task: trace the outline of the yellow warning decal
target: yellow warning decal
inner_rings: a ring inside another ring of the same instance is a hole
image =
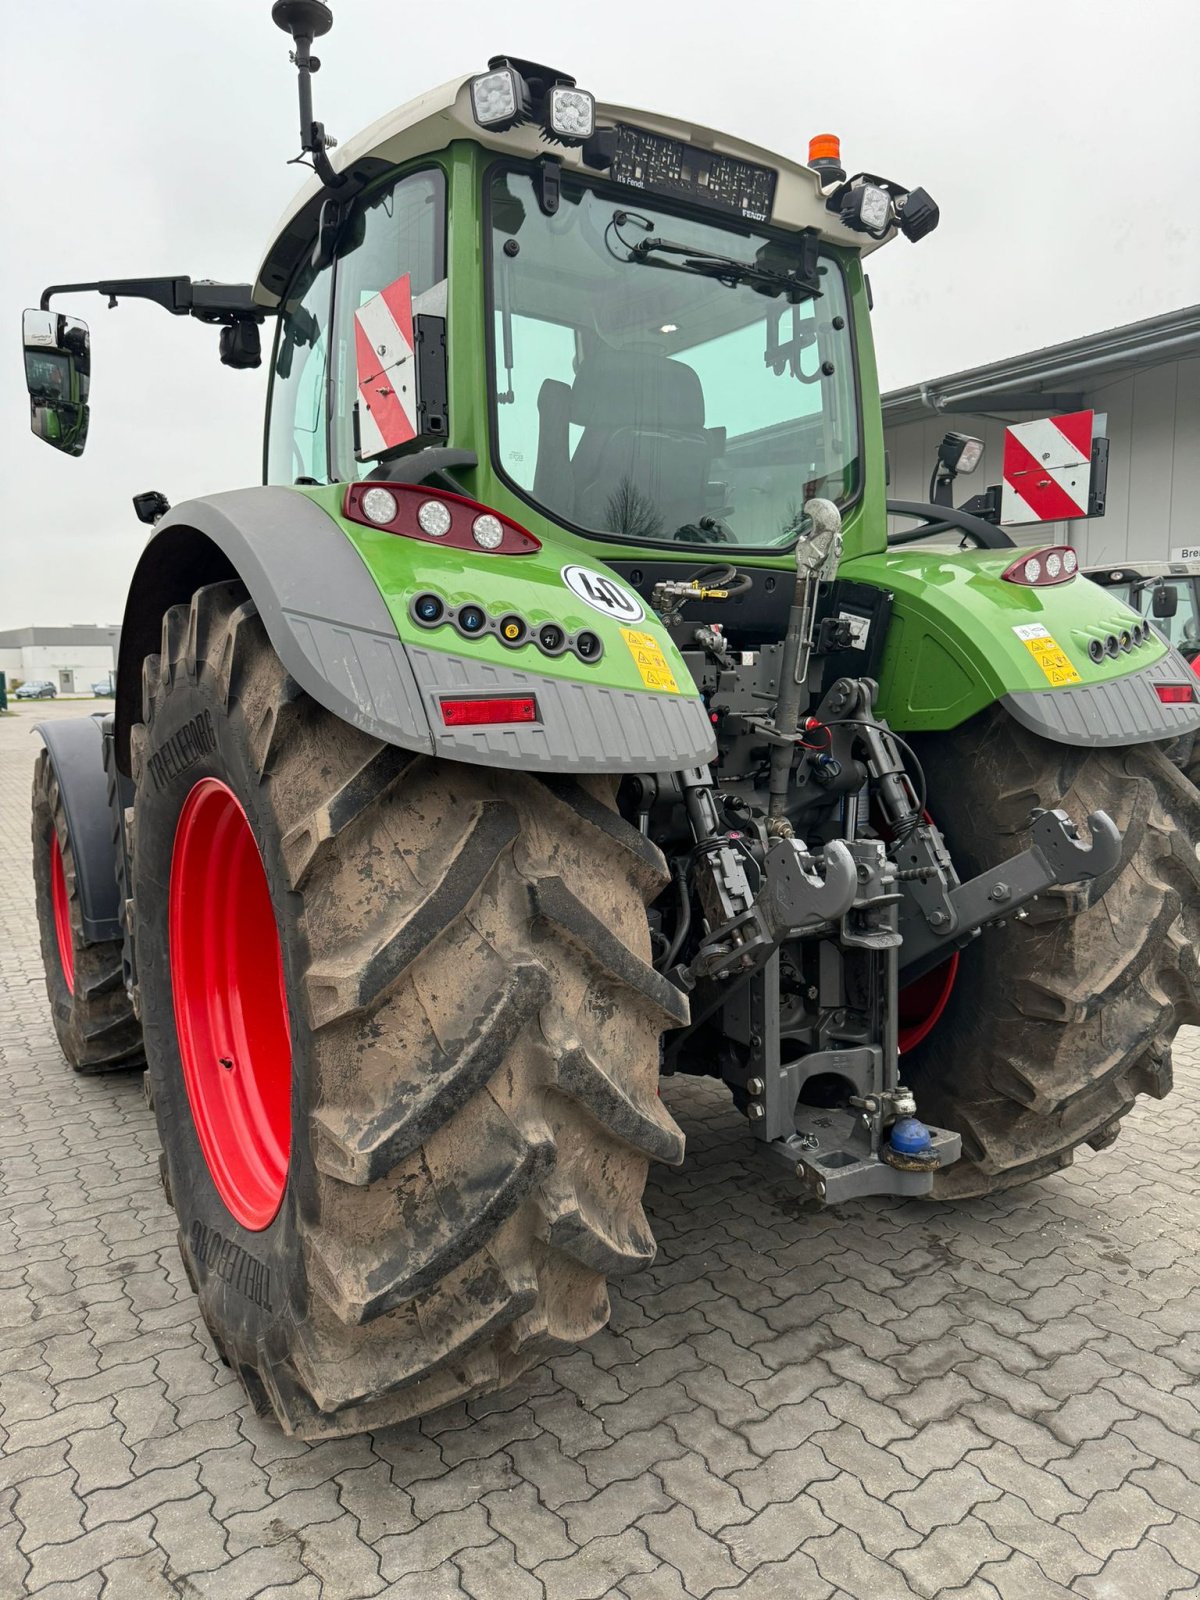
[[[1040,624],[1015,625],[1013,631],[1025,644],[1052,686],[1057,687],[1081,683],[1081,676],[1061,647],[1045,627]]]
[[[662,692],[678,694],[679,690],[677,683],[660,645],[653,635],[642,631],[621,627],[620,631],[629,649],[640,676],[646,687]]]

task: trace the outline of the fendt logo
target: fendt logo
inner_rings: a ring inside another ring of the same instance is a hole
[[[561,574],[563,580],[575,595],[596,611],[626,623],[640,621],[644,615],[644,608],[635,594],[606,575],[581,566],[571,565],[563,568]]]

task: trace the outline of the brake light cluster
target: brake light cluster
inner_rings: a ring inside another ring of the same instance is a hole
[[[1078,554],[1072,546],[1056,545],[1022,555],[1001,574],[1004,580],[1026,586],[1051,586],[1070,581],[1077,575],[1079,566]]]
[[[533,554],[542,547],[533,535],[506,516],[461,495],[409,484],[391,483],[386,485],[365,482],[348,486],[342,507],[345,518],[390,533],[437,545],[488,554],[511,556]]]

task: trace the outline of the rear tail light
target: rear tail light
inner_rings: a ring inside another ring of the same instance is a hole
[[[508,698],[486,697],[463,699],[441,699],[440,704],[443,721],[447,727],[460,727],[505,724],[529,724],[539,721],[536,700],[532,696]]]
[[[1079,566],[1078,555],[1074,548],[1066,545],[1057,545],[1024,554],[1011,564],[1001,575],[1004,580],[1027,586],[1049,586],[1070,581],[1077,575]]]
[[[1195,686],[1188,683],[1161,683],[1155,683],[1155,690],[1161,702],[1168,705],[1193,703],[1195,699]]]
[[[509,517],[460,495],[417,485],[390,483],[386,485],[367,482],[348,485],[343,503],[343,514],[347,519],[383,531],[450,548],[506,556],[533,554],[541,548],[540,541]]]

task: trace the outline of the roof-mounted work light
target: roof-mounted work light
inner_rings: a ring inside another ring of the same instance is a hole
[[[903,234],[911,242],[917,242],[935,229],[938,225],[940,218],[939,208],[927,191],[918,187],[897,201],[898,223]]]
[[[911,190],[877,175],[861,172],[836,185],[827,195],[826,204],[828,209],[837,213],[844,226],[882,240],[895,225],[913,243],[937,228],[940,209],[922,187]]]
[[[539,122],[546,141],[566,146],[579,146],[595,135],[595,98],[588,92],[578,88],[572,76],[541,64],[516,57],[496,56],[488,62],[488,71],[471,80],[470,91],[473,116],[478,125],[493,132],[503,132],[529,120]]]
[[[592,136],[595,128],[595,101],[591,93],[572,86],[559,84],[552,87],[547,95],[545,126],[547,134],[561,143],[572,146],[581,144]]]
[[[470,88],[473,116],[480,126],[496,132],[505,131],[528,119],[530,114],[530,97],[529,88],[523,76],[511,65],[502,65],[471,80]]]
[[[847,226],[857,231],[862,231],[881,239],[892,224],[893,216],[892,198],[886,188],[869,182],[856,181],[843,192],[840,207],[841,220]]]

